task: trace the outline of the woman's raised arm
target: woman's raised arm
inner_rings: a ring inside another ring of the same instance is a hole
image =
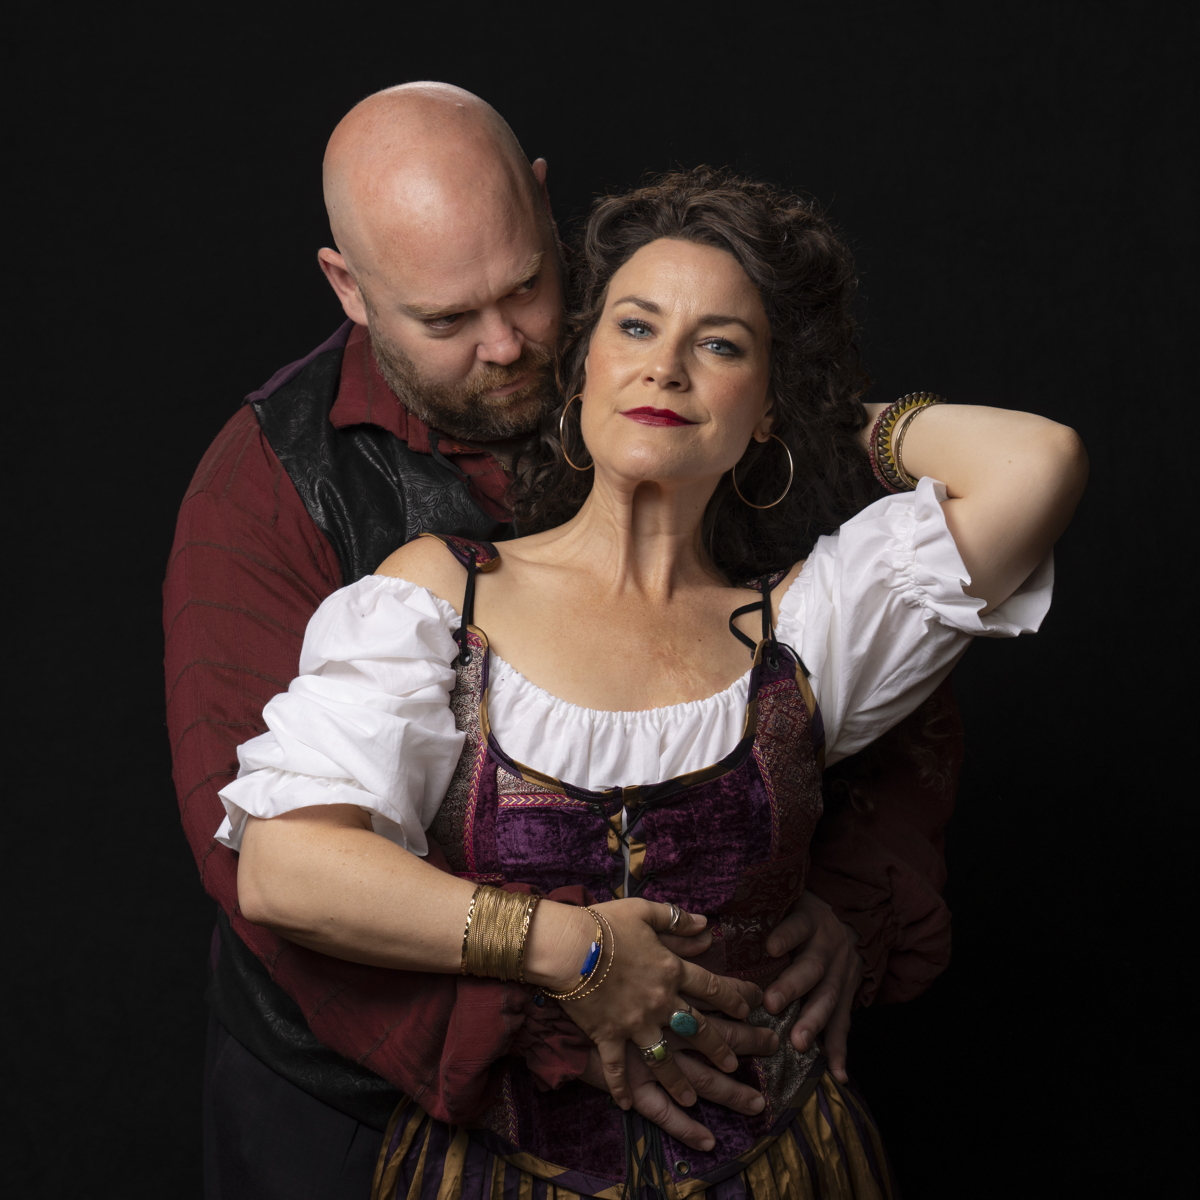
[[[946,484],[948,498],[943,507],[950,530],[971,580],[964,591],[985,601],[985,612],[1003,602],[1024,582],[1064,531],[1084,490],[1088,471],[1087,455],[1075,430],[1037,415],[981,406],[944,404],[921,411],[903,440],[903,469],[914,478],[930,476]],[[864,445],[869,443],[872,425],[886,405],[866,405],[869,421],[862,435]]]

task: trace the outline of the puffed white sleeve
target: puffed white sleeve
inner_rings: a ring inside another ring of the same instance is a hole
[[[825,723],[827,763],[855,754],[909,714],[934,691],[976,636],[1012,637],[1038,629],[1049,607],[1053,584],[1053,557],[1051,552],[1012,596],[981,618],[985,602],[962,591],[971,582],[944,516],[945,485],[926,476],[914,491],[886,497],[867,507],[830,536],[822,536],[780,604],[778,637],[798,652],[807,669]]]
[[[451,632],[459,622],[453,609],[425,589],[400,579],[371,575],[329,596],[311,618],[303,642],[299,676],[263,709],[268,731],[238,747],[239,777],[219,792],[228,816],[214,836],[237,851],[248,815],[269,818],[305,806],[353,803],[369,814],[374,831],[421,856],[429,851],[425,833],[445,795],[464,743],[447,702],[456,680],[451,662],[458,649]]]

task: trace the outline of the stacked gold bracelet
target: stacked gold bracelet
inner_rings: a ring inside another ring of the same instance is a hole
[[[885,408],[877,419],[871,433],[869,457],[874,474],[884,488],[893,493],[915,490],[918,481],[904,470],[901,455],[903,441],[912,422],[925,408],[945,403],[944,399],[931,393],[919,392],[907,395]]]
[[[524,951],[534,910],[541,896],[524,893],[512,893],[487,885],[479,885],[473,894],[464,931],[461,973],[523,983]]]

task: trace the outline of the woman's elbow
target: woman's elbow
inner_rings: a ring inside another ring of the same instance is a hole
[[[244,853],[239,856],[237,878],[238,907],[241,914],[250,923],[278,930],[283,923],[281,919],[283,915],[273,898],[272,890],[263,879],[263,874],[254,859]]]
[[[241,915],[250,922],[281,932],[296,925],[299,914],[295,910],[295,889],[291,882],[287,859],[289,846],[279,845],[290,831],[277,821],[248,817],[238,858],[237,881],[238,904]]]
[[[1054,481],[1058,512],[1064,524],[1069,520],[1085,489],[1089,471],[1089,459],[1082,440],[1077,431],[1068,426],[1048,421],[1049,428],[1045,434],[1042,451],[1045,457],[1044,468],[1049,478]]]

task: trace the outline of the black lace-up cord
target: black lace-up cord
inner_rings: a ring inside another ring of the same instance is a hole
[[[622,1112],[625,1150],[625,1176],[622,1193],[623,1200],[667,1200],[667,1171],[659,1127],[650,1121],[641,1121],[645,1134],[644,1147],[640,1155],[637,1150],[636,1124],[634,1114],[631,1110]],[[636,1191],[631,1187],[635,1176],[639,1185]]]
[[[474,623],[474,599],[477,568],[477,550],[471,546],[468,552],[471,558],[467,566],[467,579],[460,625],[454,636],[460,648],[456,661],[460,665],[467,665],[472,660],[468,638],[468,626]]]
[[[467,475],[448,460],[439,450],[440,436],[437,432],[431,429],[429,433],[429,442],[431,455],[437,463],[451,472],[462,482],[469,487],[470,479]]]
[[[768,643],[767,664],[771,670],[779,669],[778,644],[775,638],[771,617],[770,577],[763,577],[759,582],[762,599],[735,609],[729,619],[729,628],[731,633],[748,648],[753,656],[758,644],[739,630],[734,623],[738,617],[757,611],[761,613],[762,623],[762,639]]]

